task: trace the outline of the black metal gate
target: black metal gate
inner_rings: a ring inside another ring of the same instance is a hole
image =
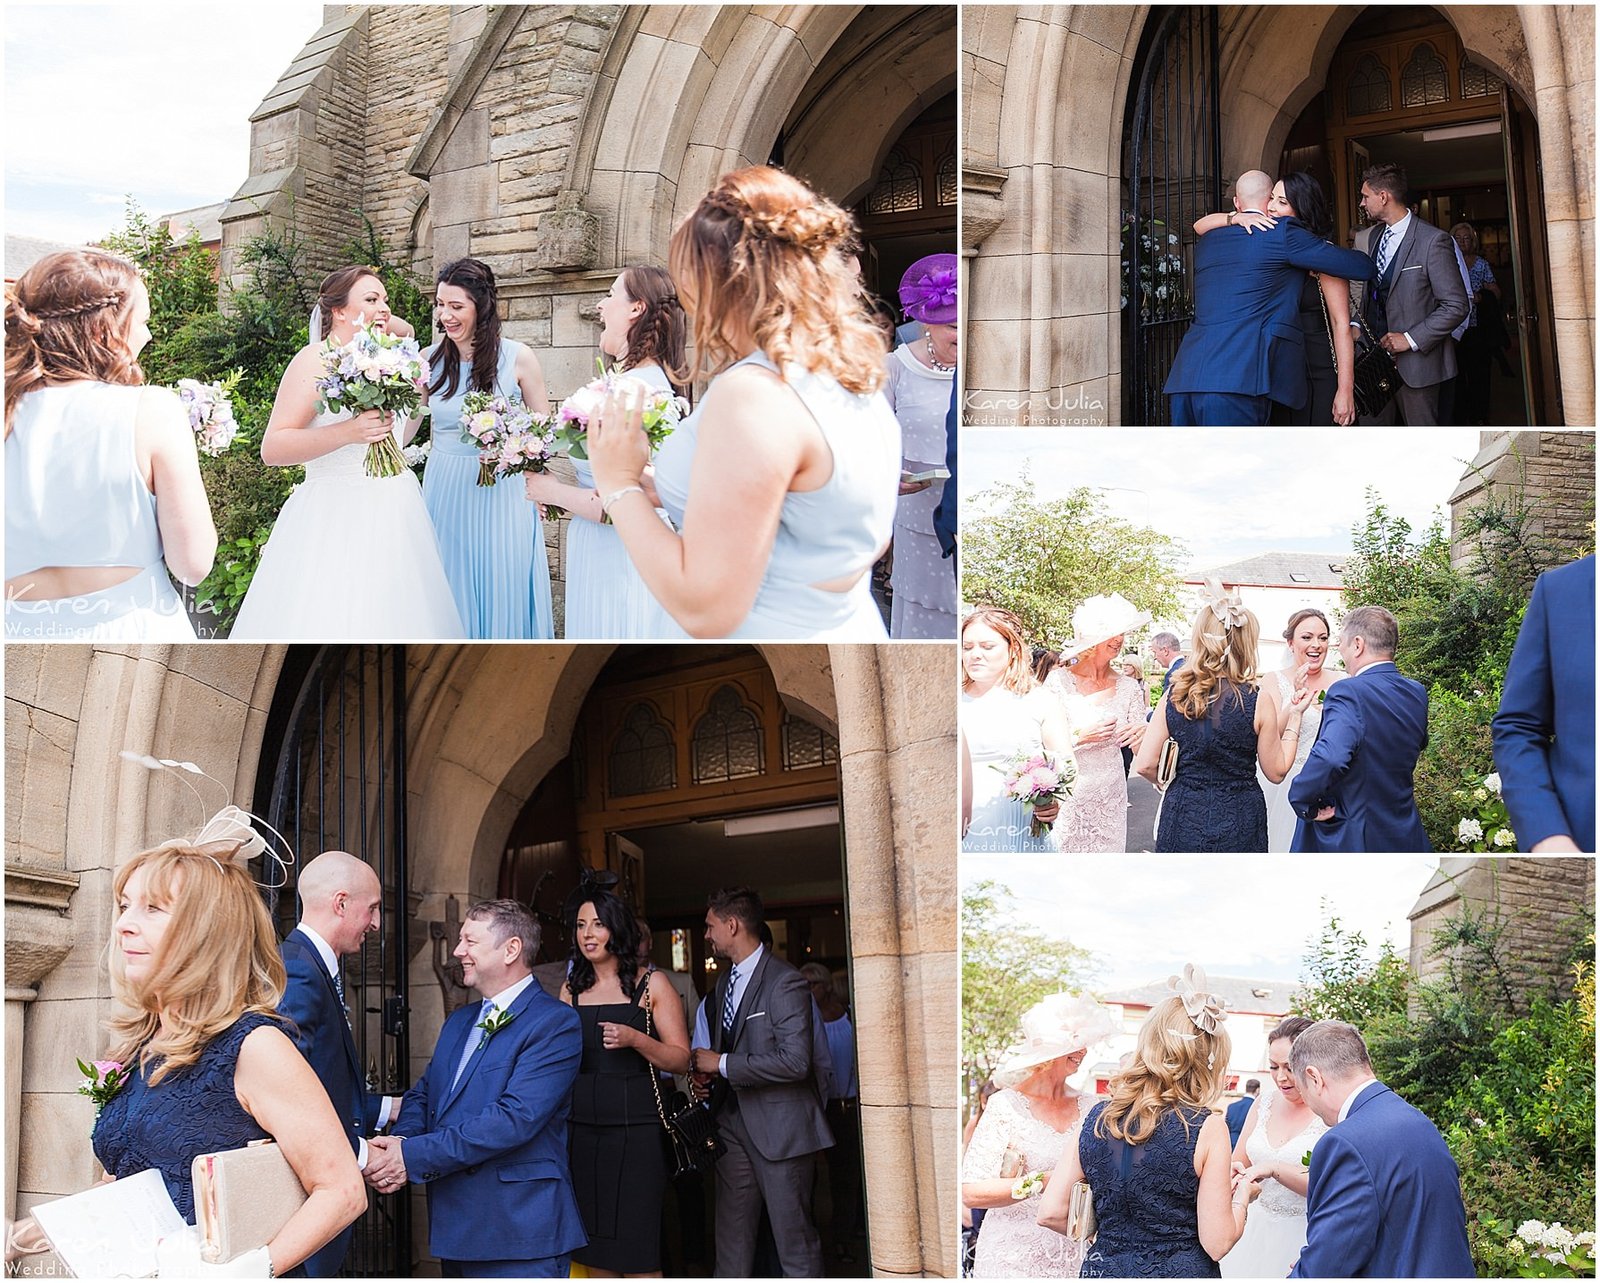
[[[404,646],[293,647],[285,664],[270,713],[258,778],[256,809],[287,839],[300,865],[326,850],[345,850],[371,864],[382,883],[381,930],[368,937],[360,955],[344,959],[343,977],[351,1008],[356,1045],[367,1072],[369,1090],[400,1095],[409,1087],[407,848],[405,805],[406,654]],[[353,1277],[412,1275],[410,1197],[405,1193],[380,1197],[369,1192],[369,1208],[360,1220],[342,1274]],[[281,937],[294,928],[298,915],[293,873],[288,885],[268,898]]]
[[[1121,228],[1121,302],[1123,322],[1123,422],[1130,425],[1170,424],[1170,408],[1162,390],[1183,336],[1193,318],[1193,224],[1199,216],[1222,208],[1218,11],[1216,6],[1153,7],[1143,38],[1125,121],[1124,170],[1127,181]]]

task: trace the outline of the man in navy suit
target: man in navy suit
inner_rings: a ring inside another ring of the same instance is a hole
[[[1427,743],[1427,691],[1421,684],[1400,674],[1393,661],[1399,633],[1395,618],[1383,607],[1365,606],[1352,611],[1345,619],[1337,646],[1351,679],[1334,683],[1325,693],[1319,734],[1302,770],[1290,787],[1289,800],[1299,819],[1291,850],[1299,852],[1423,852],[1431,850],[1415,804],[1413,777],[1415,764]]]
[[[1244,1095],[1237,1101],[1231,1104],[1225,1112],[1225,1118],[1229,1132],[1231,1147],[1236,1147],[1241,1133],[1251,1108],[1255,1103],[1260,1089],[1259,1079],[1251,1078],[1244,1085]]]
[[[353,1036],[344,995],[339,958],[359,952],[366,935],[379,929],[382,893],[378,876],[368,865],[347,852],[329,850],[306,863],[296,886],[302,909],[300,923],[279,946],[288,976],[280,1011],[294,1022],[297,1045],[328,1093],[363,1170],[369,1162],[367,1136],[387,1125],[399,1107],[399,1098],[369,1093]],[[355,1228],[351,1225],[303,1263],[308,1277],[334,1277],[342,1264]]]
[[[1507,670],[1499,709],[1492,724],[1495,763],[1501,778],[1502,792],[1520,849],[1529,852],[1591,852],[1595,850],[1595,562],[1593,555],[1545,573],[1538,577]]]
[[[427,1184],[430,1252],[440,1260],[443,1277],[565,1277],[571,1253],[588,1242],[572,1189],[568,1161],[567,1116],[581,1055],[580,1023],[576,1011],[546,994],[530,972],[540,929],[525,907],[512,899],[479,903],[467,913],[454,954],[461,961],[464,981],[484,998],[447,1017],[428,1068],[405,1097],[393,1137],[372,1141],[385,1152],[368,1166],[367,1180],[378,1189],[393,1191],[408,1181]]]
[[[1306,1240],[1290,1277],[1474,1278],[1458,1168],[1435,1124],[1375,1078],[1364,1041],[1354,1027],[1339,1021],[1318,1021],[1301,1033],[1291,1047],[1290,1067],[1302,1098],[1329,1128],[1310,1153]]]
[[[1305,272],[1312,270],[1347,279],[1371,280],[1376,268],[1368,256],[1326,243],[1294,219],[1280,219],[1274,227],[1249,233],[1231,223],[1236,213],[1264,213],[1274,182],[1264,171],[1249,171],[1237,180],[1230,225],[1202,237],[1195,245],[1195,319],[1184,337],[1163,391],[1171,396],[1174,425],[1233,426],[1265,425],[1272,400],[1293,408],[1303,408],[1309,396],[1303,335],[1298,322],[1298,303]]]

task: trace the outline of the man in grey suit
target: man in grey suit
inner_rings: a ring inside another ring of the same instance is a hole
[[[690,1064],[698,1082],[709,1087],[726,1152],[716,1166],[716,1277],[750,1277],[754,1261],[761,1208],[766,1207],[784,1277],[823,1277],[821,1242],[811,1214],[811,1194],[817,1153],[834,1144],[814,1082],[812,1062],[812,997],[801,973],[761,944],[764,913],[759,895],[746,887],[713,892],[708,901],[705,938],[715,954],[729,963],[704,1005],[705,1029],[697,1028]]]
[[[1407,206],[1408,184],[1403,167],[1382,163],[1364,171],[1360,204],[1375,226],[1369,250],[1377,266],[1377,278],[1367,285],[1361,311],[1373,338],[1392,354],[1402,383],[1394,402],[1382,415],[1362,420],[1363,424],[1394,424],[1396,411],[1407,426],[1438,424],[1440,386],[1457,373],[1453,330],[1468,318],[1469,304],[1449,234],[1415,216]]]

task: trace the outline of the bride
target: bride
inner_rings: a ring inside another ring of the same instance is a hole
[[[1298,819],[1289,801],[1289,788],[1302,769],[1315,742],[1320,727],[1321,695],[1349,674],[1324,666],[1330,649],[1330,626],[1322,612],[1311,607],[1293,613],[1283,634],[1289,650],[1286,666],[1274,673],[1276,704],[1281,720],[1286,721],[1291,700],[1297,691],[1308,688],[1316,693],[1302,715],[1296,755],[1281,783],[1273,784],[1257,766],[1257,777],[1267,804],[1268,852],[1290,852]]]
[[[351,265],[334,272],[321,283],[311,342],[296,355],[283,375],[261,447],[263,461],[273,466],[305,465],[305,481],[294,490],[279,515],[229,637],[236,640],[453,640],[465,635],[415,474],[408,469],[393,477],[368,477],[363,469],[367,447],[396,429],[391,416],[375,410],[356,415],[316,413],[316,381],[322,373],[320,354],[324,337],[339,345],[349,342],[362,322],[390,323],[386,289],[371,268]],[[400,424],[403,445],[415,424]]]
[[[1303,1017],[1289,1016],[1268,1033],[1268,1061],[1275,1092],[1267,1089],[1251,1108],[1234,1151],[1233,1169],[1240,1180],[1259,1183],[1261,1191],[1238,1242],[1220,1262],[1223,1277],[1276,1278],[1287,1276],[1306,1240],[1306,1193],[1310,1176],[1306,1158],[1328,1128],[1301,1098],[1289,1068],[1291,1044],[1313,1022]]]

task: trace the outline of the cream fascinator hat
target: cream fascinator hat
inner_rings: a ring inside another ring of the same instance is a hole
[[[1208,1034],[1215,1034],[1227,1018],[1227,1002],[1208,990],[1208,980],[1204,970],[1193,964],[1185,964],[1183,976],[1169,976],[1167,988],[1182,1001],[1187,1015],[1197,1029]]]
[[[1119,593],[1089,597],[1074,610],[1072,618],[1074,636],[1058,649],[1064,659],[1151,622],[1151,612],[1141,610]]]
[[[1092,998],[1057,993],[1044,998],[1022,1016],[1020,1038],[1007,1053],[993,1075],[993,1081],[999,1088],[1015,1088],[1039,1066],[1082,1050],[1111,1037],[1116,1031],[1116,1025],[1108,1011]]]

